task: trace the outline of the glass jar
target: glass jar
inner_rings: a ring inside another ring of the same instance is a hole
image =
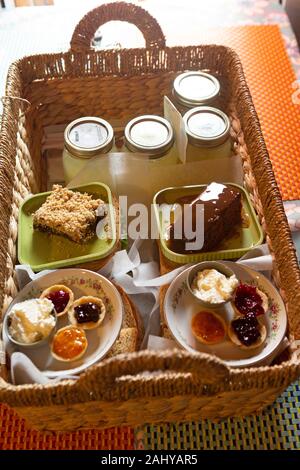
[[[66,128],[64,134],[64,140],[63,163],[65,182],[68,183],[77,175],[86,164],[89,159],[95,156],[108,153],[111,149],[113,144],[114,134],[112,126],[106,121],[97,117],[84,117],[72,121]],[[101,178],[101,168],[99,168],[99,176],[97,179]]]
[[[186,159],[187,162],[198,161],[205,159],[212,159],[225,158],[231,156],[230,122],[228,116],[220,110],[212,107],[202,106],[189,110],[183,117],[183,119],[188,140]]]
[[[180,112],[184,113],[189,109],[200,106],[214,105],[220,92],[220,84],[217,78],[210,74],[200,71],[188,71],[177,76],[174,81],[172,94],[175,102],[175,105]]]
[[[124,140],[127,151],[146,154],[150,155],[150,159],[158,163],[168,164],[177,163],[177,154],[174,143],[174,133],[171,124],[164,118],[154,115],[144,115],[133,119],[126,125],[124,132]]]

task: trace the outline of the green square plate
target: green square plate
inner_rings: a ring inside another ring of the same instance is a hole
[[[30,265],[34,271],[40,271],[46,269],[54,269],[76,265],[97,260],[105,257],[111,253],[116,243],[116,225],[112,201],[112,197],[110,189],[104,184],[95,182],[75,187],[71,189],[81,192],[86,192],[92,195],[96,198],[101,198],[104,202],[108,203],[108,220],[110,224],[109,236],[97,238],[96,236],[86,244],[78,244],[69,240],[65,237],[41,232],[33,229],[33,214],[45,201],[47,197],[51,192],[40,193],[32,196],[25,200],[20,209],[19,218],[18,241],[18,258],[20,263]]]
[[[208,185],[199,185],[175,187],[167,188],[160,191],[155,195],[153,199],[155,215],[159,230],[160,245],[163,255],[168,259],[176,263],[181,264],[193,263],[206,260],[229,259],[236,259],[241,257],[254,247],[261,244],[264,238],[263,232],[249,198],[248,194],[244,188],[239,185],[232,183],[224,183],[238,188],[242,195],[242,200],[243,210],[249,222],[248,227],[241,227],[234,236],[225,240],[219,250],[207,252],[198,252],[190,254],[181,254],[171,251],[168,247],[162,228],[163,227],[162,212],[158,207],[162,204],[173,205],[176,200],[181,197],[199,193]]]

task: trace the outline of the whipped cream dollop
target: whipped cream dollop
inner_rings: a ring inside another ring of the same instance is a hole
[[[235,275],[230,276],[232,277],[227,277],[215,269],[205,269],[198,272],[193,281],[192,286],[192,291],[197,297],[203,301],[215,304],[221,303],[230,299],[233,293],[239,282]]]
[[[14,306],[9,314],[10,318],[9,332],[13,339],[21,343],[28,344],[34,343],[41,340],[49,335],[55,326],[55,318],[52,314],[54,307],[53,303],[47,298],[41,299],[32,299],[19,303]]]

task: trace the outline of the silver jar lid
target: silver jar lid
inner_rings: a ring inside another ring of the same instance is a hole
[[[114,132],[112,126],[106,121],[97,117],[82,117],[71,122],[66,128],[64,134],[64,138],[65,146],[71,154],[81,158],[89,158],[100,153],[105,153],[112,149]]]
[[[174,81],[173,88],[173,93],[178,102],[189,108],[198,106],[211,104],[219,93],[220,89],[220,83],[215,77],[207,73],[199,71],[191,71],[180,74]]]
[[[133,152],[148,153],[152,155],[152,158],[156,158],[163,155],[172,147],[174,139],[174,133],[171,124],[164,118],[154,115],[144,115],[133,119],[126,125],[124,133],[125,137],[125,143],[128,149]]]
[[[186,132],[190,143],[196,146],[205,147],[214,147],[220,145],[228,139],[230,132],[230,121],[226,114],[220,110],[212,107],[200,106],[187,111],[183,117]]]

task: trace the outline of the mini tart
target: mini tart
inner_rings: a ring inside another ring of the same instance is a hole
[[[262,306],[264,310],[265,313],[267,313],[269,306],[269,301],[267,295],[263,292],[260,289],[256,288],[257,292],[262,299]]]
[[[51,353],[53,357],[57,360],[64,362],[70,362],[75,361],[81,358],[85,353],[88,346],[88,342],[85,333],[83,329],[73,325],[69,325],[62,328],[57,331],[54,336],[51,345]]]
[[[258,326],[260,334],[260,338],[258,338],[256,342],[248,346],[242,343],[239,339],[232,327],[232,326],[231,322],[228,328],[228,336],[232,342],[236,345],[241,349],[246,350],[254,349],[257,348],[263,344],[266,339],[267,335],[267,330],[265,326],[259,320],[258,322]],[[241,315],[239,317],[235,317],[234,320],[238,318],[245,318],[243,317],[245,316]]]
[[[191,329],[194,336],[198,341],[204,344],[209,345],[217,344],[225,340],[227,329],[226,323],[223,318],[212,311],[208,310],[203,310],[194,315],[191,322]]]
[[[105,316],[106,310],[104,303],[101,298],[96,297],[92,296],[83,296],[75,301],[71,307],[68,312],[68,317],[71,324],[79,327],[86,330],[90,329],[94,329],[98,327],[102,322]],[[88,303],[92,303],[98,306],[100,312],[98,321],[94,321],[78,322],[75,313],[76,312],[75,308]]]
[[[268,298],[266,294],[256,287],[257,294],[262,298],[262,307],[264,311],[264,313],[267,313],[269,306],[269,302]],[[239,310],[237,308],[234,301],[234,297],[232,300],[232,306],[234,310],[234,312],[237,318],[238,317],[243,316],[243,313]],[[260,321],[260,317],[264,317],[264,315],[260,315],[256,318]]]
[[[69,309],[73,303],[74,301],[74,294],[72,290],[66,286],[64,285],[53,285],[44,290],[40,296],[40,298],[45,298],[45,297],[52,301],[55,307],[55,299],[51,299],[51,294],[55,294],[54,293],[59,291],[63,291],[69,295],[69,299],[65,307],[62,311],[58,312],[56,311],[57,317],[64,316],[62,315],[66,314]]]

